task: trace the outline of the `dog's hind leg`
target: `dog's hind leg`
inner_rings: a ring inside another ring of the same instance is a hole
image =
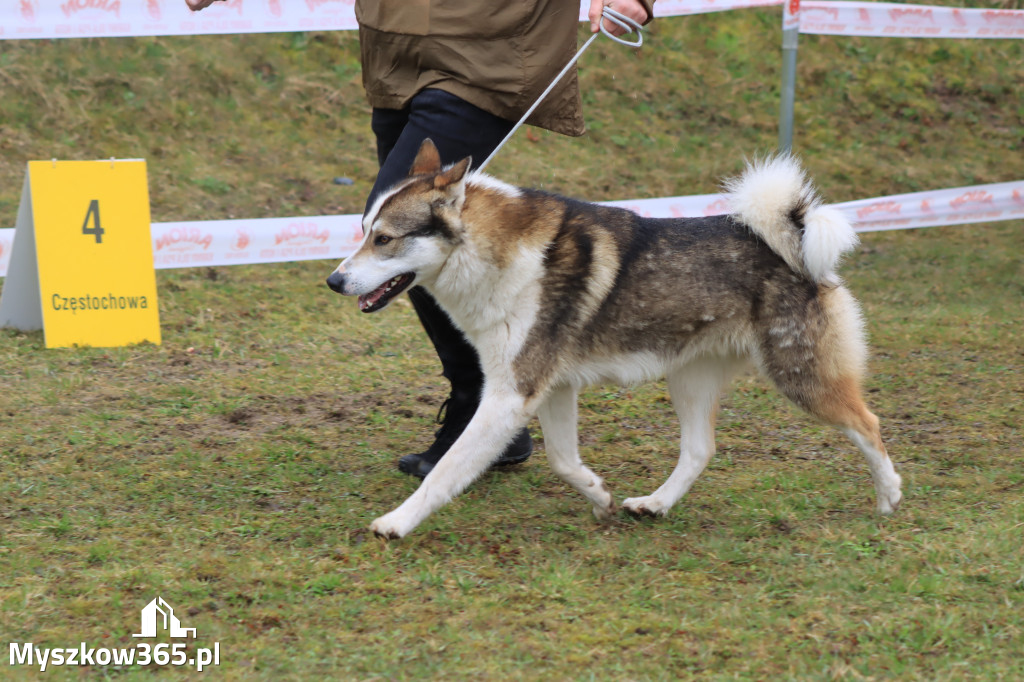
[[[856,304],[845,288],[839,287],[820,293],[818,305],[796,320],[792,317],[766,320],[770,332],[764,336],[761,346],[761,359],[763,368],[779,389],[796,404],[821,420],[842,430],[856,445],[868,462],[876,492],[878,513],[887,515],[896,510],[902,498],[901,481],[881,439],[878,418],[869,411],[862,398],[861,383],[866,347],[862,337]]]
[[[857,446],[867,459],[876,490],[876,508],[879,514],[886,515],[892,514],[898,507],[902,499],[901,478],[897,473],[881,439],[878,418],[861,402],[859,406],[851,410],[846,421],[849,425],[840,427]]]
[[[553,470],[559,477],[591,501],[594,515],[601,520],[608,520],[616,511],[616,506],[602,479],[583,464],[578,453],[577,418],[577,395],[574,389],[566,387],[553,390],[538,410],[538,417],[542,427],[546,452]]]
[[[626,499],[622,504],[625,509],[635,514],[657,516],[664,516],[686,493],[705,468],[715,451],[714,429],[721,392],[735,372],[736,362],[724,359],[707,359],[692,363],[669,374],[667,378],[671,399],[680,421],[681,431],[680,453],[677,465],[668,480],[650,496]]]
[[[838,428],[850,438],[867,460],[876,492],[876,508],[879,514],[888,515],[896,510],[902,498],[901,487],[901,477],[897,474],[881,438],[878,418],[867,408],[861,396],[859,376],[849,375],[830,379],[804,375],[802,391],[792,391],[792,378],[784,386],[777,382],[785,394],[806,410],[823,421]]]

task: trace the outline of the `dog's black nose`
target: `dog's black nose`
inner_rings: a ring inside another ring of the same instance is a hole
[[[327,278],[326,282],[330,289],[338,293],[343,293],[343,289],[345,278],[345,274],[335,271]]]

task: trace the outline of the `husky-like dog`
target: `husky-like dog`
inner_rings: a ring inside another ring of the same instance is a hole
[[[663,516],[688,490],[715,452],[714,429],[720,394],[736,372],[751,361],[794,403],[819,419],[842,430],[866,456],[874,482],[879,514],[893,513],[901,499],[901,483],[880,437],[879,421],[864,405],[860,386],[867,353],[858,305],[834,272],[840,256],[858,242],[854,231],[839,212],[821,204],[796,161],[786,156],[750,164],[742,176],[726,183],[732,214],[702,218],[650,219],[625,211],[511,186],[479,173],[469,173],[470,158],[443,169],[434,143],[425,141],[406,179],[381,196],[363,218],[364,242],[327,278],[330,288],[357,297],[362,312],[379,311],[410,285],[424,286],[478,350],[486,380],[481,403],[469,426],[406,502],[371,524],[376,535],[401,538],[469,485],[496,460],[513,435],[538,415],[548,458],[556,474],[592,502],[595,516],[605,520],[617,511],[606,484],[580,461],[577,445],[577,391],[601,381],[628,384],[665,376],[682,431],[679,462],[667,481],[650,496],[626,499],[622,507],[635,514]]]

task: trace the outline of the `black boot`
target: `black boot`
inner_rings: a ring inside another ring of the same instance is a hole
[[[403,456],[398,462],[398,467],[401,472],[423,478],[448,450],[465,428],[475,411],[477,400],[476,396],[467,391],[456,391],[453,386],[452,394],[441,404],[436,421],[440,426],[434,433],[435,440],[426,451]]]
[[[477,409],[483,384],[483,377],[476,351],[429,294],[419,286],[409,291],[410,299],[441,361],[444,375],[452,384],[451,394],[441,407],[438,414],[439,429],[435,432],[435,441],[426,451],[403,456],[397,466],[402,472],[422,478],[427,475],[465,429]],[[532,439],[526,428],[520,431],[494,464],[499,465],[517,464],[526,460],[532,452]]]
[[[430,472],[463,431],[474,413],[477,405],[468,406],[457,398],[455,391],[442,405],[438,415],[439,428],[435,433],[435,440],[426,451],[403,456],[398,462],[398,469],[404,473],[423,478]],[[518,433],[493,466],[507,466],[522,463],[532,454],[532,439],[528,430],[524,428]]]

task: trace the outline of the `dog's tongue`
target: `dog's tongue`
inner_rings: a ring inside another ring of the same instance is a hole
[[[378,303],[388,290],[390,283],[386,283],[368,294],[360,295],[358,298],[358,304],[361,311],[364,311]]]

